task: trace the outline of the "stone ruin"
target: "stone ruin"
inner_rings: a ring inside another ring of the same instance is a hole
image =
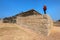
[[[22,25],[24,27],[31,29],[36,32],[40,34],[40,33],[45,35],[49,35],[50,34],[50,30],[51,30],[53,26],[53,22],[51,18],[49,18],[51,17],[46,14],[43,15],[38,12],[34,10],[30,10],[26,12],[23,12],[12,17],[5,18],[3,19],[3,23],[16,23],[18,25]]]
[[[3,23],[16,23],[16,17],[14,16],[10,17],[7,17],[3,19]]]
[[[50,33],[50,31],[53,26],[53,22],[51,18],[46,14],[43,15],[38,13],[38,12],[34,10],[31,10],[27,12],[22,14],[21,16],[17,16],[17,19],[16,20],[18,25],[24,25],[24,27],[31,29],[36,32],[39,33],[46,35],[49,35]],[[25,15],[27,16],[22,16]],[[28,15],[29,13],[29,17]],[[27,13],[27,14],[26,15],[26,13]],[[31,14],[31,15],[30,16],[30,14]]]

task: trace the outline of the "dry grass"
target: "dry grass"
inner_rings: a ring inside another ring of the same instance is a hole
[[[53,26],[55,27],[51,30],[51,34],[48,36],[44,36],[35,32],[31,30],[20,26],[15,24],[10,24],[6,23],[8,24],[2,24],[1,22],[0,27],[0,40],[60,40],[60,27],[57,27]]]
[[[47,40],[60,40],[60,27],[57,27],[55,25],[51,31],[51,33],[48,37],[47,35]]]
[[[18,26],[20,27],[17,26],[19,25],[11,24],[2,24],[0,30],[0,40],[44,40],[43,36],[41,34],[40,36],[36,33],[29,29]],[[14,26],[13,27],[13,25],[14,25]],[[4,27],[3,28],[3,26],[4,26]],[[10,26],[11,26],[11,27],[10,28]]]

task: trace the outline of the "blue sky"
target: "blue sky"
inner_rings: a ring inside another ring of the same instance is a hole
[[[56,20],[60,19],[60,0],[0,0],[0,18],[2,18],[12,16],[18,13],[26,11],[32,9],[34,9],[42,14],[44,14],[43,11],[43,5],[46,5],[47,7],[47,14],[48,14],[53,18],[51,19]]]

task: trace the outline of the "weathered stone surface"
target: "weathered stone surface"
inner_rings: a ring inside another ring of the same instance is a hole
[[[26,27],[35,31],[38,33],[41,33],[45,35],[48,35],[50,30],[53,25],[51,18],[46,14],[42,15],[35,15],[24,17],[19,17],[18,15],[17,20],[17,24],[22,25],[20,24],[25,25],[27,25],[23,27]]]
[[[53,27],[53,22],[49,15],[45,14],[44,13],[43,17],[45,25],[46,28],[47,26],[47,31],[45,32],[47,36],[48,35],[50,34],[50,31]]]

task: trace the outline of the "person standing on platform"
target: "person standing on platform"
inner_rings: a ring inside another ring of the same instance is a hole
[[[44,10],[44,14],[46,14],[47,7],[45,6],[47,5],[44,5],[43,10]]]

